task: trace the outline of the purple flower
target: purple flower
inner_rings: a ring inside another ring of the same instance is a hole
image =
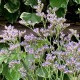
[[[13,61],[9,62],[9,67],[11,67],[9,68],[14,67],[15,64],[20,64],[20,60],[11,60]]]
[[[19,70],[20,74],[21,72],[22,77],[24,77],[28,74],[26,74],[26,70],[23,68],[25,67],[21,67]]]
[[[34,49],[32,48],[30,48],[26,51],[30,54],[34,54]]]
[[[6,50],[2,50],[4,49],[0,50],[0,56],[3,55],[8,55],[9,52]]]
[[[72,41],[67,44],[65,46],[68,52],[69,51],[73,51],[77,49],[79,45],[78,43]]]
[[[16,41],[18,37],[20,37],[24,34],[25,34],[26,31],[20,31],[16,29],[14,29],[14,27],[10,25],[11,26],[6,27],[8,26],[5,26],[5,30],[3,30],[3,35],[2,33],[3,41],[7,42],[5,41],[9,41],[10,43],[10,41],[15,42]]]
[[[37,59],[41,58],[40,57],[40,54],[35,54],[34,58],[35,57]]]
[[[36,6],[34,6],[34,10],[35,8],[37,13],[41,13],[44,6],[43,2],[42,4],[41,1],[42,0],[38,0],[38,5]]]
[[[9,50],[13,50],[18,48],[19,46],[20,48],[20,44],[14,44],[10,45],[10,46]]]
[[[69,66],[74,67],[76,63],[76,59],[72,57],[68,60],[66,60],[66,65]]]
[[[50,36],[50,33],[46,32],[48,33],[44,33],[43,36],[46,37]]]
[[[52,54],[47,54],[46,59],[46,61],[55,61],[53,60],[57,57],[56,56],[52,56]]]
[[[58,65],[58,69],[61,71],[64,71],[66,67],[65,65]]]
[[[38,34],[41,34],[39,32],[39,28],[35,28],[33,31]]]
[[[44,61],[46,62],[42,63],[42,66],[46,67],[51,65],[52,64],[48,61]]]
[[[49,60],[53,60],[53,58],[52,54],[47,54],[46,60],[48,61]]]
[[[80,48],[78,48],[78,54],[80,54]]]
[[[33,42],[37,40],[37,37],[36,37],[32,34],[28,35],[25,35],[24,37],[25,41],[29,42]]]
[[[46,50],[50,49],[49,48],[49,46],[47,44],[42,47],[43,48]]]
[[[58,22],[60,23],[64,23],[66,20],[67,19],[60,17],[62,18],[58,18]]]
[[[68,74],[72,74],[74,72],[71,70],[65,69],[64,73]]]

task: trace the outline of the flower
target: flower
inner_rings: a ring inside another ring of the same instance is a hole
[[[71,58],[70,60],[66,60],[66,65],[70,67],[71,65],[72,67],[75,66],[76,62],[76,59],[72,57]]]
[[[61,71],[64,71],[66,67],[65,65],[58,65],[58,69]]]
[[[20,48],[20,44],[11,44],[9,48],[9,50],[13,50],[18,48],[19,46]]]
[[[13,60],[9,62],[9,68],[15,67],[13,66],[16,64],[20,64],[20,60]]]
[[[30,48],[26,49],[26,52],[28,52],[28,54],[34,54],[34,49],[33,48]]]
[[[77,49],[79,45],[78,43],[72,41],[67,44],[65,46],[67,50],[68,51],[72,51]]]
[[[62,18],[58,18],[58,22],[60,23],[64,23],[66,20],[67,19],[60,17]]]
[[[56,56],[52,56],[52,54],[47,54],[46,59],[46,61],[55,61],[53,60],[57,57]]]
[[[10,25],[10,26],[7,27],[6,25],[5,28],[7,30],[2,31],[4,32],[3,37],[3,39],[7,39],[8,37],[11,38],[11,37],[15,39],[18,35],[18,30],[16,29],[14,29],[14,27]]]
[[[46,62],[42,63],[42,66],[46,67],[51,65],[52,64],[48,61],[44,61]]]
[[[72,74],[74,72],[71,70],[65,69],[64,73],[68,74]]]
[[[37,28],[33,29],[34,32],[39,36],[41,36],[39,28]]]
[[[9,27],[5,26],[5,30],[3,30],[2,38],[4,38],[0,41],[6,42],[7,41],[12,42],[10,41],[15,42],[19,37],[20,39],[23,35],[24,37],[24,34],[26,33],[25,29],[24,31],[20,31],[16,29],[14,29],[14,27],[10,25],[8,26]]]
[[[0,56],[3,55],[8,55],[8,50],[2,50],[4,49],[0,50]]]
[[[41,3],[41,0],[38,0],[38,5],[36,6],[34,6],[34,10],[35,8],[37,13],[41,13],[42,10],[44,5],[45,4]]]
[[[21,67],[19,70],[20,74],[21,72],[22,77],[25,77],[27,74],[25,69],[23,68],[25,67]]]
[[[78,54],[80,54],[80,48],[78,48]]]
[[[28,35],[25,35],[24,37],[25,41],[29,42],[33,42],[37,40],[37,37],[32,34]]]

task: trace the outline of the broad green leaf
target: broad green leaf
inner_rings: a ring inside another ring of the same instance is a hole
[[[52,75],[47,73],[49,72],[44,68],[39,68],[36,70],[36,74],[40,77],[49,78],[49,75]]]
[[[3,70],[2,74],[4,75],[7,80],[12,80],[10,73],[9,75],[9,70],[8,65],[4,64],[6,65],[3,65]]]
[[[20,4],[19,0],[9,0],[4,6],[4,8],[8,10],[8,12],[13,13],[15,13],[19,8]]]
[[[32,66],[32,60],[34,60],[34,55],[30,54],[29,54],[26,56],[25,63],[28,69],[29,68]]]
[[[0,4],[1,4],[1,0],[0,0]]]
[[[80,14],[80,9],[79,7],[77,12],[76,10],[76,14]]]
[[[19,80],[20,79],[20,75],[17,69],[15,68],[10,69],[9,70],[8,65],[4,64],[3,68],[3,72],[2,73],[5,77],[7,80]]]
[[[57,16],[60,17],[64,17],[66,13],[66,8],[59,8],[56,12]]]
[[[20,17],[20,18],[26,22],[30,21],[35,24],[40,22],[41,21],[41,17],[37,16],[35,13],[31,13],[23,12]]]
[[[66,8],[69,1],[70,0],[50,0],[50,5],[53,7],[62,8],[60,7],[65,8]]]
[[[25,59],[20,61],[22,62],[22,64],[26,70],[28,72],[30,68],[32,65],[34,59],[34,55],[30,54],[27,54]]]
[[[18,11],[14,13],[10,13],[6,10],[4,10],[2,15],[6,18],[8,22],[12,23],[16,22],[17,18],[18,20],[19,15],[19,11]]]
[[[5,56],[0,56],[0,64],[3,64],[1,63],[7,60],[7,57]]]
[[[8,44],[4,43],[0,43],[0,50],[2,49],[6,49],[10,46]]]
[[[30,5],[32,7],[37,4],[37,0],[23,0],[24,4],[26,5]]]
[[[80,0],[74,0],[74,2],[77,2],[75,3],[80,4]]]
[[[11,69],[10,72],[11,76],[13,79],[11,80],[19,80],[20,78],[20,72],[19,74],[18,69],[17,71],[15,67],[14,69]]]
[[[66,74],[64,74],[64,80],[70,80],[69,76]]]
[[[15,54],[13,53],[12,52],[9,58],[9,61],[16,60],[18,60],[18,57],[16,53]]]

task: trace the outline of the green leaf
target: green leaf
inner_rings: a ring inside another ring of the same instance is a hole
[[[2,15],[6,18],[8,22],[12,23],[16,22],[16,21],[18,18],[20,13],[18,12],[20,11],[18,11],[14,13],[10,13],[6,10],[4,10]]]
[[[39,68],[36,70],[36,74],[40,77],[49,78],[49,75],[52,75],[47,73],[49,72],[44,68]]]
[[[6,78],[8,80],[12,80],[10,73],[9,75],[9,70],[8,65],[4,65],[3,68],[3,72],[2,73]]]
[[[0,0],[0,4],[1,4],[1,0]]]
[[[26,56],[25,63],[28,69],[29,68],[32,66],[32,61],[30,60],[34,60],[34,56],[35,55],[29,54]]]
[[[37,0],[23,0],[24,4],[26,5],[30,5],[32,7],[37,4]]]
[[[50,45],[50,42],[46,39],[42,40],[37,40],[37,43],[43,45],[41,44],[46,45],[44,44]]]
[[[56,12],[57,16],[60,17],[64,17],[66,13],[66,8],[59,8]]]
[[[0,56],[0,63],[1,65],[3,61],[4,62],[6,59],[6,57],[4,56]]]
[[[6,49],[10,46],[8,44],[4,43],[0,43],[0,50],[2,49]]]
[[[66,74],[64,74],[64,80],[70,80],[69,76]],[[78,79],[73,79],[76,80]]]
[[[2,73],[5,77],[7,80],[19,80],[20,79],[20,75],[17,69],[16,68],[10,69],[9,70],[8,65],[4,64],[3,68],[3,72]]]
[[[13,13],[15,13],[19,8],[20,4],[19,0],[9,0],[4,6],[4,8],[8,10],[8,12]]]
[[[80,4],[80,0],[74,0],[74,2],[77,2],[75,3]]]
[[[26,22],[27,24],[29,20],[30,21],[35,24],[41,22],[41,17],[37,16],[35,13],[31,13],[23,12],[20,17],[20,18]]]
[[[69,1],[70,0],[50,0],[50,5],[53,7],[62,8],[60,7],[65,8],[66,8]]]
[[[2,73],[3,69],[3,65],[0,64],[0,73]]]

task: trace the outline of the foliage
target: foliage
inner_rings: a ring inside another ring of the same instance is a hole
[[[20,9],[20,1],[18,0],[13,0],[15,1],[11,0],[5,1],[6,0],[1,0],[1,5],[0,3],[1,8],[0,6],[0,12],[1,16],[5,16],[3,17],[5,18],[10,22],[12,23],[16,21],[18,18],[20,14],[19,11],[20,13],[19,7]],[[16,15],[15,16],[15,14],[16,14]]]
[[[37,5],[37,0],[0,0],[0,16],[2,16],[8,20],[8,22],[12,23],[16,22],[16,19],[17,21],[20,16],[21,15],[25,12],[30,13],[36,14],[35,13],[34,6]],[[43,9],[45,13],[46,11],[46,10],[50,5],[53,9],[53,7],[57,7],[58,9],[56,12],[58,17],[64,17],[65,16],[67,11],[67,7],[69,6],[69,4],[68,6],[69,2],[71,7],[75,2],[77,6],[78,5],[80,4],[80,0],[57,0],[59,1],[53,0],[47,0],[49,1],[45,0],[41,0],[45,6]],[[40,22],[40,21],[41,20],[37,21]],[[75,13],[77,10],[76,8],[76,10]],[[28,10],[29,9],[31,10]]]
[[[24,4],[26,5],[30,5],[32,7],[37,4],[37,0],[23,0]]]
[[[21,15],[21,18],[26,20],[27,23],[29,20],[30,19],[31,21],[28,25],[24,24],[27,26],[30,26],[29,28],[36,34],[31,34],[27,35],[26,32],[27,31],[20,31],[16,29],[12,26],[11,25],[7,27],[8,26],[5,26],[5,30],[3,31],[2,38],[0,41],[1,45],[2,45],[0,49],[0,72],[3,76],[2,78],[6,80],[21,80],[19,79],[26,80],[79,80],[80,78],[80,74],[79,76],[80,70],[80,42],[79,35],[76,30],[70,29],[70,34],[66,35],[63,32],[64,29],[70,25],[63,22],[67,21],[65,19],[61,17],[57,17],[56,12],[59,9],[57,8],[50,8],[47,10],[47,14],[46,15],[43,11],[42,13],[43,4],[38,0],[38,5],[34,7],[36,10],[37,18],[38,16],[40,17],[42,22],[43,22],[43,27],[41,28],[34,28],[33,22],[35,25],[36,19],[33,17],[36,15],[28,13],[23,13],[23,15]],[[28,18],[24,18],[24,14],[25,15],[30,18],[28,20]],[[74,36],[76,40],[76,42],[71,38]],[[49,22],[49,23],[47,26],[46,23]],[[22,42],[21,38],[24,38]],[[29,16],[32,15],[31,17]]]
[[[5,17],[8,21],[12,23],[15,22],[16,22],[16,21],[19,17],[21,13],[20,10],[21,12],[21,6],[22,4],[26,5],[29,5],[30,3],[30,6],[34,5],[36,1],[37,0],[33,1],[28,0],[30,1],[26,0],[21,0],[23,1],[17,0],[7,0],[9,1],[4,0],[0,0],[0,15]],[[24,3],[22,3],[22,2],[23,2]]]
[[[5,4],[4,7],[9,13],[15,13],[19,8],[20,4],[19,0],[14,1],[16,0],[11,0]]]
[[[32,24],[33,22],[35,24],[40,22],[41,20],[41,18],[34,13],[31,13],[23,12],[20,17],[20,18],[28,23],[29,23],[30,20]]]

